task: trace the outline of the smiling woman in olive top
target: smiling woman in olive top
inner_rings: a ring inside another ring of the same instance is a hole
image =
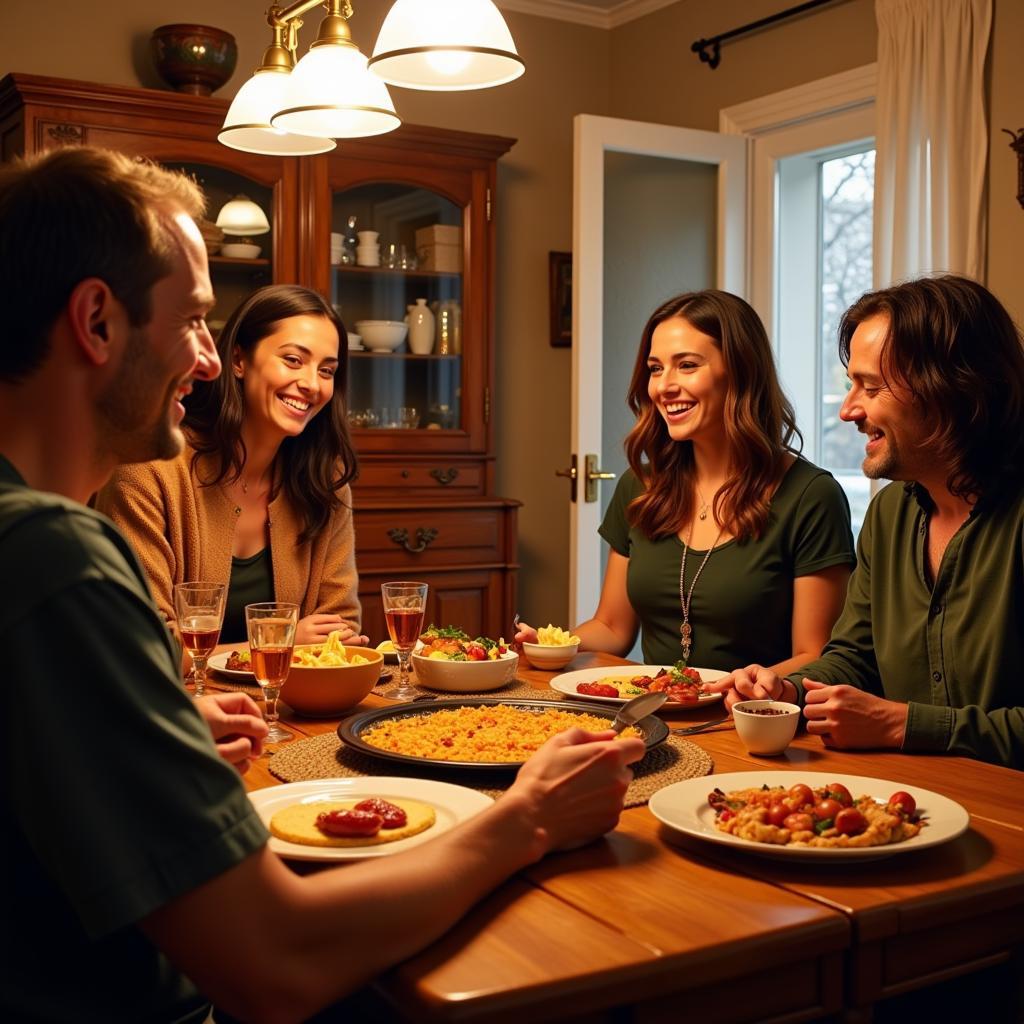
[[[188,445],[177,459],[121,466],[97,498],[97,508],[111,517],[131,541],[142,561],[161,612],[175,629],[173,584],[193,579],[229,584],[222,641],[245,641],[244,604],[273,600],[295,602],[301,608],[296,643],[320,642],[331,630],[341,630],[346,643],[365,643],[360,626],[349,481],[355,476],[356,458],[348,432],[344,402],[347,346],[344,327],[333,309],[317,293],[295,285],[273,285],[253,293],[234,311],[217,340],[223,372],[215,381],[195,381],[183,424]]]
[[[797,455],[795,416],[777,381],[770,345],[759,317],[745,301],[725,292],[711,290],[678,296],[656,310],[644,328],[627,399],[637,421],[624,443],[630,467],[619,482],[599,532],[611,548],[595,617],[573,628],[584,649],[627,655],[640,630],[644,660],[653,664],[670,664],[685,656],[692,666],[732,671],[756,660],[786,672],[820,655],[840,610],[854,558],[848,502],[835,479]],[[535,630],[523,626],[516,640],[534,640]]]

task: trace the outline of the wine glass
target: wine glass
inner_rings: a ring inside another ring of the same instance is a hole
[[[194,697],[204,696],[205,692],[207,661],[218,642],[222,625],[225,607],[226,585],[212,582],[187,582],[174,585],[175,612],[184,647],[191,656],[193,667]]]
[[[278,743],[292,738],[293,734],[279,726],[277,703],[281,688],[289,675],[298,618],[298,605],[291,603],[265,602],[244,606],[253,672],[263,692],[265,703],[265,719],[270,729],[266,738],[267,743]]]
[[[400,680],[396,688],[386,695],[392,699],[406,701],[416,698],[421,693],[408,681],[409,659],[422,630],[428,585],[414,582],[393,582],[381,584],[382,600],[389,633],[397,654],[400,668]]]

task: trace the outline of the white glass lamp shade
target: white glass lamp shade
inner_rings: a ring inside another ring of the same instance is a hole
[[[367,71],[367,58],[352,44],[313,45],[290,73],[281,108],[271,119],[273,127],[292,132],[326,138],[354,138],[383,134],[396,128],[401,124],[384,81]]]
[[[525,67],[503,18],[492,0],[434,0],[430,4],[419,0],[396,0],[382,26],[369,66],[372,71],[390,84],[423,90],[452,91],[490,87],[510,82],[524,73]]]
[[[263,234],[270,231],[270,225],[264,212],[256,203],[244,196],[238,196],[226,203],[221,209],[217,217],[216,224],[227,234],[239,236],[247,236]]]
[[[289,72],[279,69],[260,69],[245,83],[236,95],[229,109],[218,140],[227,146],[241,151],[267,155],[311,155],[332,151],[336,145],[333,140],[299,135],[272,127],[270,121],[271,115],[281,108],[284,92],[289,80]]]

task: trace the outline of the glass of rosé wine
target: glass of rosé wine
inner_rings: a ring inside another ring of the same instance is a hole
[[[191,676],[194,684],[194,697],[200,697],[205,694],[207,662],[218,642],[222,625],[225,607],[226,585],[212,582],[187,582],[174,585],[175,611],[183,645],[191,657],[193,668]]]
[[[289,675],[299,611],[297,604],[278,602],[265,602],[245,606],[245,613],[253,673],[263,692],[265,707],[265,719],[269,727],[266,743],[278,743],[292,738],[293,734],[279,726],[277,704],[281,688]]]
[[[409,681],[409,660],[422,631],[428,588],[428,584],[413,582],[393,582],[381,584],[383,607],[389,633],[399,661],[400,681],[396,688],[386,694],[391,700],[408,701],[420,696],[420,692]]]

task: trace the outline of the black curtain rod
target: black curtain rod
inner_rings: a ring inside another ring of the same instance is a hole
[[[707,63],[712,70],[716,68],[720,61],[720,44],[725,41],[800,14],[833,1],[834,0],[808,0],[806,2],[743,26],[712,37],[699,39],[691,45],[691,51],[697,53],[701,62]]]

